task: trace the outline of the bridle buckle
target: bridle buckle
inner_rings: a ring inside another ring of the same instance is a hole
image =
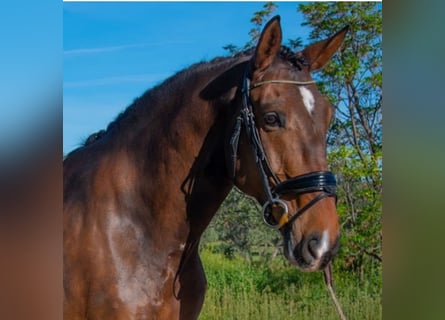
[[[274,199],[267,200],[263,206],[262,209],[262,213],[263,219],[266,225],[271,228],[276,229],[278,229],[282,227],[282,223],[275,223],[275,224],[270,222],[272,217],[271,218],[272,208],[275,204],[284,209],[284,214],[283,212],[282,217],[287,217],[288,215],[288,208],[287,204],[283,201],[277,198],[272,198]],[[270,211],[268,210],[270,207]]]

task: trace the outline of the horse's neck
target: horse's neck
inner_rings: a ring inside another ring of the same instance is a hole
[[[199,93],[206,83],[197,81],[194,86],[182,89],[184,93],[177,98],[166,98],[162,106],[158,106],[163,112],[157,112],[159,118],[154,121],[148,121],[149,126],[141,127],[138,134],[134,134],[131,140],[126,142],[127,145],[138,145],[134,150],[134,158],[140,171],[140,189],[148,208],[155,208],[162,209],[163,213],[149,212],[152,219],[159,219],[158,225],[181,231],[177,233],[179,238],[192,233],[194,238],[199,238],[232,186],[231,181],[227,179],[224,156],[224,140],[225,128],[227,121],[221,103],[215,104],[204,100],[199,97]]]

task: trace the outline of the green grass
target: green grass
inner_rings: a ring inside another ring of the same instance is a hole
[[[208,282],[208,288],[204,305],[199,320],[222,319],[226,320],[237,319],[243,319],[263,320],[278,319],[282,320],[291,319],[339,319],[323,280],[321,273],[304,273],[292,267],[276,262],[266,265],[250,265],[240,258],[227,259],[223,255],[214,253],[204,250],[201,254]],[[371,281],[360,283],[352,276],[334,274],[336,295],[348,319],[368,319],[372,320],[381,319],[381,281],[376,284]]]

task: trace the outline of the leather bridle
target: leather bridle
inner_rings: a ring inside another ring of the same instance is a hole
[[[314,83],[313,81],[271,80],[251,84],[247,75],[249,70],[246,68],[243,78],[241,93],[242,95],[242,103],[239,114],[236,119],[235,125],[230,140],[230,159],[229,170],[233,178],[235,177],[238,143],[241,129],[244,128],[250,145],[252,149],[261,179],[265,195],[267,199],[262,208],[263,221],[270,227],[277,229],[286,228],[290,228],[293,222],[316,203],[321,200],[327,197],[332,197],[337,198],[336,193],[336,180],[334,174],[330,171],[317,171],[311,172],[281,181],[272,170],[265,152],[255,121],[252,104],[249,91],[266,84],[280,84],[303,85]],[[298,195],[315,192],[321,192],[302,207],[295,213],[291,216],[285,202],[280,199],[280,196],[288,194]],[[278,206],[282,208],[284,212],[278,222],[273,221],[274,219],[271,214],[273,206]],[[269,182],[270,177],[273,181],[274,185],[271,189]]]

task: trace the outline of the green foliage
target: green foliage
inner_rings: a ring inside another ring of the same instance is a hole
[[[226,257],[231,258],[235,253],[243,256],[251,263],[254,259],[262,261],[274,258],[278,254],[281,238],[278,232],[274,232],[265,225],[262,220],[258,203],[234,188],[224,202],[213,219],[210,225],[207,229],[203,237],[202,244],[214,252],[223,253]]]
[[[361,278],[368,269],[381,270],[382,252],[382,223],[381,202],[382,180],[382,133],[381,129],[382,113],[381,105],[382,97],[382,17],[381,4],[368,2],[338,2],[334,3],[319,2],[315,3],[300,4],[298,8],[303,14],[306,20],[303,24],[311,27],[310,40],[315,41],[328,37],[349,24],[349,31],[341,49],[318,75],[317,79],[322,92],[328,95],[336,108],[336,114],[328,138],[330,167],[337,175],[339,187],[339,197],[338,210],[341,218],[342,230],[342,251],[338,260],[342,261],[345,269],[358,272]]]
[[[345,3],[316,2],[298,5],[305,19],[304,25],[311,26],[310,41],[317,41],[332,35],[346,25],[350,27],[348,34],[341,49],[317,76],[318,84],[322,92],[326,94],[336,107],[336,114],[328,138],[329,164],[338,177],[339,195],[338,209],[341,219],[343,239],[340,255],[345,270],[357,271],[359,275],[366,272],[365,268],[378,269],[382,259],[382,217],[381,212],[382,166],[381,106],[382,94],[382,13],[380,4],[367,2]],[[234,191],[227,198],[209,229],[206,240],[218,241],[214,248],[230,257],[235,253],[240,253],[250,260],[255,255],[266,259],[276,256],[280,241],[279,237],[262,224],[258,206],[239,192]],[[255,12],[252,19],[254,26],[251,32],[252,39],[245,47],[251,46],[257,39],[259,30],[277,7],[272,3],[266,3],[262,10]],[[289,40],[293,46],[301,46],[301,40]],[[230,45],[226,48],[233,53],[239,49],[235,46]]]
[[[253,26],[249,33],[250,39],[243,47],[239,47],[233,44],[230,44],[223,46],[223,49],[228,51],[230,55],[234,55],[240,52],[251,48],[255,46],[258,39],[261,33],[262,28],[278,7],[277,3],[271,2],[267,2],[263,5],[262,9],[254,13],[254,14],[250,21],[252,22]]]
[[[256,320],[285,319],[338,319],[333,305],[323,281],[321,273],[300,273],[295,268],[282,264],[278,259],[265,265],[259,266],[248,264],[241,258],[235,255],[230,261],[222,256],[203,249],[201,254],[208,281],[208,289],[202,313],[199,319],[252,319]],[[380,302],[381,286],[377,286],[367,281],[358,283],[355,277],[345,274],[335,280],[336,294],[345,312],[349,319],[381,319],[381,306]]]
[[[249,33],[251,40],[247,43],[246,47],[251,47],[255,46],[261,34],[262,29],[265,24],[274,12],[278,6],[273,2],[268,2],[263,5],[263,9],[256,12],[254,14],[250,21],[251,21],[254,26]]]
[[[350,319],[379,319],[381,308],[380,302],[382,279],[382,107],[382,17],[381,4],[370,2],[316,2],[299,4],[298,8],[305,20],[303,24],[311,27],[310,43],[329,37],[346,25],[350,26],[349,32],[341,49],[325,67],[314,76],[322,93],[328,96],[337,111],[328,135],[328,162],[338,181],[338,209],[342,229],[341,249],[334,263],[337,290]],[[281,253],[282,240],[279,233],[266,227],[262,221],[258,204],[234,189],[223,204],[203,237],[204,262],[209,280],[211,308],[207,303],[202,319],[282,319],[300,317],[304,319],[337,319],[330,306],[320,274],[299,273],[285,261]],[[252,20],[251,40],[243,47],[228,45],[226,49],[234,54],[254,44],[262,27],[277,6],[272,3],[255,13]],[[302,48],[301,38],[287,41],[292,48]],[[221,263],[219,253],[230,259]],[[324,309],[320,305],[329,306]]]

